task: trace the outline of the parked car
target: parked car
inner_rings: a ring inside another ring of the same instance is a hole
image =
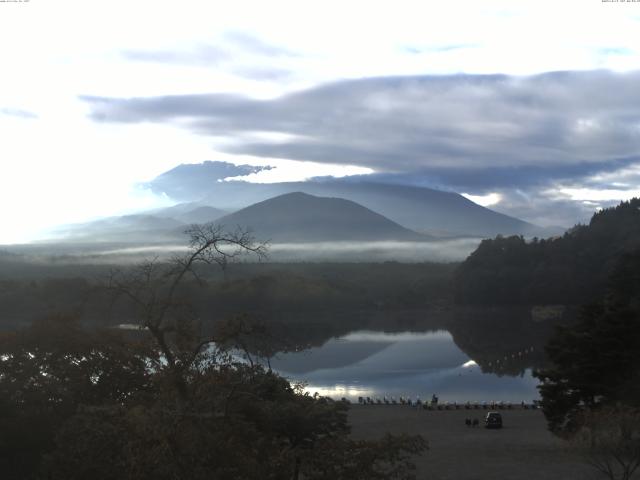
[[[485,428],[502,428],[503,424],[501,415],[499,412],[491,411],[486,414],[485,420]]]

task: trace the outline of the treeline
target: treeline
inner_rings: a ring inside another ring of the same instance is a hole
[[[584,304],[604,290],[606,282],[617,260],[624,254],[640,249],[640,199],[635,198],[616,207],[596,212],[588,225],[578,225],[560,237],[527,241],[522,236],[501,237],[485,240],[478,247],[456,271],[454,281],[454,296],[456,303],[478,305],[505,304],[516,305],[567,304]]]
[[[426,308],[451,302],[451,280],[455,264],[406,264],[390,262],[374,264],[230,264],[225,275],[216,270],[198,272],[200,281],[190,280],[181,285],[181,298],[195,309],[206,324],[233,314],[242,313],[258,316],[266,320],[273,317],[288,318],[303,315],[307,317],[343,312],[416,308]],[[102,286],[106,284],[111,267],[104,266],[87,276],[73,276],[69,267],[43,266],[40,275],[25,279],[0,279],[0,330],[9,330],[28,325],[34,320],[54,312],[78,315],[84,323],[98,326],[113,325],[133,322],[134,313],[126,306],[114,304]],[[121,272],[129,267],[120,267]]]

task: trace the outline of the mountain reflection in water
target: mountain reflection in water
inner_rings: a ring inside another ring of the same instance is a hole
[[[292,381],[302,381],[308,384],[307,391],[336,398],[346,397],[356,401],[358,396],[382,397],[387,396],[428,399],[435,393],[443,401],[455,402],[478,401],[530,402],[538,397],[537,380],[532,377],[530,369],[525,369],[520,376],[499,376],[494,373],[483,373],[480,367],[454,343],[452,335],[448,331],[412,332],[389,333],[363,330],[328,340],[324,345],[300,352],[280,353],[271,362],[273,368]],[[496,360],[500,359],[504,362],[502,354],[496,353]],[[519,359],[529,354],[521,351]],[[490,352],[485,352],[484,357],[491,356]]]

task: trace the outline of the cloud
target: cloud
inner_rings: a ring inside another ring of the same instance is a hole
[[[259,55],[271,57],[296,57],[299,55],[293,51],[286,48],[267,43],[254,36],[242,31],[232,31],[225,34],[224,38],[233,44],[248,52]]]
[[[198,134],[227,139],[219,150],[233,154],[368,167],[378,172],[381,180],[425,185],[478,195],[500,193],[502,200],[496,208],[502,211],[521,211],[527,203],[516,192],[559,190],[559,185],[588,182],[597,188],[607,177],[640,164],[640,92],[640,72],[616,73],[605,71],[557,72],[525,77],[501,75],[466,75],[387,77],[340,81],[266,100],[226,94],[190,95],[127,99],[84,97],[91,107],[91,116],[96,120],[112,122],[154,122],[180,125]],[[252,132],[270,132],[282,140],[251,139]],[[567,195],[567,211],[577,212]],[[584,209],[579,207],[580,218],[584,218]]]
[[[125,50],[120,52],[125,59],[136,61],[183,65],[204,65],[213,66],[218,65],[222,62],[229,60],[230,56],[229,53],[220,48],[207,45],[201,45],[190,50],[178,51],[180,50]]]
[[[124,99],[84,97],[92,106],[92,117],[97,120],[119,122],[176,122],[202,135],[236,137],[239,141],[227,144],[227,152],[248,155],[320,162],[357,164],[384,172],[422,172],[442,177],[443,181],[490,188],[496,184],[518,183],[528,178],[534,183],[548,178],[582,175],[619,168],[640,158],[640,113],[635,106],[640,104],[640,72],[623,74],[594,71],[552,73],[529,77],[512,77],[501,75],[469,75],[379,78],[336,82],[269,100],[259,100],[228,94],[190,95]],[[246,142],[246,134],[256,131],[290,135],[292,140],[283,142]]]
[[[279,81],[291,79],[293,72],[287,69],[272,67],[254,67],[256,66],[249,67],[248,66],[235,68],[232,72],[239,76],[250,79],[257,80]]]
[[[456,50],[470,49],[479,47],[478,44],[470,44],[451,44],[432,46],[427,46],[423,47],[417,46],[408,46],[403,48],[404,51],[411,54],[440,53],[450,52]]]
[[[619,202],[594,203],[590,202],[576,201],[558,190],[536,189],[504,188],[496,190],[495,194],[500,196],[500,202],[491,206],[492,209],[517,218],[524,218],[537,225],[545,227],[557,227],[568,228],[578,223],[587,223],[597,208],[612,206]],[[557,234],[557,230],[549,233]]]
[[[257,37],[241,32],[225,32],[220,40],[216,41],[215,45],[203,43],[187,49],[167,49],[157,50],[127,49],[120,52],[121,56],[127,60],[165,64],[205,66],[219,66],[224,63],[234,63],[240,57],[266,57],[272,59],[276,57],[297,57],[296,53],[290,50],[264,42]],[[255,67],[256,72],[264,69],[263,76],[266,76],[269,69]],[[283,69],[272,68],[272,77],[278,70],[282,76]],[[251,71],[249,67],[239,67],[241,77],[243,70]]]
[[[634,53],[635,52],[631,49],[626,47],[606,47],[608,48],[604,48],[598,49],[598,53],[602,54],[603,55],[633,55]]]
[[[36,114],[22,109],[14,108],[0,108],[0,115],[4,115],[9,116],[26,119],[35,119],[39,117]]]

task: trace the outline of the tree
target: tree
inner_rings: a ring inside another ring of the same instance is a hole
[[[640,277],[637,273],[640,266],[640,252],[623,256],[611,277],[609,291],[602,301],[584,307],[576,324],[560,327],[545,349],[551,365],[547,368],[534,373],[541,381],[540,389],[543,410],[552,431],[562,435],[571,435],[580,428],[584,412],[608,405],[622,404],[634,407],[640,405],[640,311],[637,300],[640,295]]]
[[[142,402],[154,395],[156,387],[149,369],[149,362],[157,360],[156,350],[144,342],[127,339],[121,332],[105,329],[90,331],[83,329],[77,317],[52,316],[36,322],[24,330],[4,334],[0,338],[0,470],[4,479],[29,479],[39,471],[42,456],[54,448],[56,434],[63,424],[74,415],[81,405],[122,405]]]
[[[257,242],[247,229],[238,228],[232,232],[225,231],[223,226],[213,223],[202,225],[194,225],[185,232],[189,237],[189,252],[182,256],[174,256],[169,262],[163,263],[154,260],[141,263],[128,272],[113,272],[109,280],[108,287],[118,297],[123,297],[133,303],[141,327],[145,329],[152,335],[165,362],[159,368],[166,370],[175,388],[177,402],[181,405],[186,399],[187,392],[185,376],[204,348],[214,342],[214,338],[203,338],[199,335],[197,321],[188,303],[180,300],[180,289],[188,276],[193,276],[199,283],[198,267],[203,266],[220,265],[226,269],[228,261],[236,258],[244,253],[254,254],[259,260],[266,256],[266,244]]]
[[[547,304],[565,304],[580,305],[601,294],[613,267],[620,256],[640,248],[640,198],[634,198],[615,207],[602,210],[594,214],[589,225],[578,225],[566,232],[563,236],[542,240],[525,241],[522,237],[497,237],[492,240],[484,240],[474,252],[461,264],[456,273],[453,285],[456,303],[485,305],[498,304],[543,305]]]
[[[170,396],[159,396],[155,403],[142,407],[121,408],[117,407],[83,409],[63,426],[57,438],[58,449],[53,453],[49,471],[52,479],[77,480],[89,478],[100,480],[229,479],[333,479],[337,480],[366,479],[413,479],[415,470],[410,458],[426,450],[426,444],[420,436],[387,436],[379,441],[355,441],[349,438],[346,412],[349,405],[326,398],[310,396],[274,373],[266,371],[260,366],[217,364],[194,374],[189,380],[190,394],[182,410],[178,411]]]
[[[581,427],[573,437],[570,442],[573,449],[581,454],[587,463],[611,480],[629,480],[640,465],[640,410],[619,406],[617,407],[605,407],[597,410],[585,412]]]
[[[126,298],[135,306],[141,329],[128,334],[120,332],[91,332],[73,324],[58,327],[47,324],[43,333],[24,342],[22,331],[0,340],[0,391],[1,454],[8,459],[25,425],[38,427],[28,433],[43,442],[29,449],[32,466],[8,478],[28,478],[54,480],[117,480],[293,479],[414,478],[411,457],[424,451],[427,445],[421,437],[388,436],[378,442],[356,442],[349,438],[346,403],[306,394],[300,385],[294,385],[261,365],[240,360],[225,348],[236,346],[271,353],[263,344],[268,338],[254,323],[231,321],[213,336],[201,336],[197,317],[183,295],[191,285],[186,278],[202,282],[200,267],[218,263],[215,259],[247,252],[263,257],[265,245],[256,243],[245,230],[228,235],[219,227],[211,225],[192,228],[190,253],[167,262],[151,261],[111,275],[108,287],[119,298]]]

